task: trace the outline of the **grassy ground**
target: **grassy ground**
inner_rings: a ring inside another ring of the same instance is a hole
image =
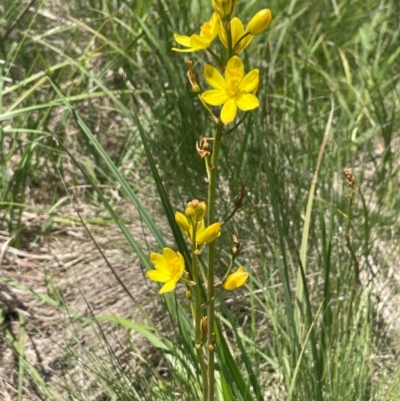
[[[5,0],[0,21],[0,217],[0,313],[0,397],[21,400],[198,400],[198,372],[193,361],[191,327],[182,304],[171,297],[161,300],[142,273],[149,267],[148,254],[176,241],[167,222],[156,167],[173,210],[183,210],[188,199],[206,197],[204,163],[195,156],[195,142],[211,134],[209,118],[187,83],[185,57],[172,51],[174,32],[189,34],[210,17],[209,1],[74,0],[69,2]],[[231,383],[231,400],[394,400],[398,399],[399,305],[400,115],[400,5],[397,0],[248,1],[238,3],[238,10],[246,21],[262,7],[269,7],[275,16],[267,34],[255,39],[244,56],[245,63],[261,70],[260,108],[222,143],[217,215],[221,218],[228,214],[243,184],[247,192],[243,208],[218,241],[229,250],[231,233],[238,234],[243,244],[242,264],[252,273],[249,287],[221,302],[218,311],[227,342],[236,359],[218,364],[220,375]],[[307,302],[300,306],[301,326],[294,323],[299,274],[303,270]],[[351,190],[342,169],[349,168],[356,179],[355,192]],[[200,76],[204,54],[195,53],[190,55]],[[216,274],[223,274],[226,255],[221,253]],[[315,186],[311,186],[320,153],[322,157]]]

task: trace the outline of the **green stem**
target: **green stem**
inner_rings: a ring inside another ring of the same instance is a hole
[[[239,122],[234,125],[233,127],[228,130],[224,132],[223,131],[222,137],[228,136],[230,134],[241,125],[249,113],[250,112],[246,111],[243,116],[239,121]]]
[[[196,353],[200,364],[202,375],[203,395],[203,401],[208,401],[208,392],[209,392],[207,376],[207,367],[205,363],[203,353],[201,347],[197,348],[196,346]]]
[[[222,225],[222,226],[226,224],[229,220],[231,220],[239,209],[240,208],[235,207],[233,211],[231,213],[227,218],[223,220]]]
[[[229,275],[232,269],[233,265],[234,262],[236,258],[233,256],[232,256],[230,264],[226,273],[224,277],[222,282],[224,283]]]
[[[224,67],[224,65],[221,60],[216,54],[216,53],[211,50],[212,49],[207,48],[206,50],[212,55],[217,62],[219,68],[223,71]]]
[[[211,167],[209,171],[208,202],[208,225],[215,223],[215,196],[217,173],[217,166],[219,150],[222,136],[223,123],[219,122],[217,126],[216,134],[214,142],[213,151],[211,159]],[[214,291],[215,293],[214,284],[215,250],[215,240],[209,244],[208,271],[207,296],[208,308],[207,315],[208,331],[207,335],[209,348],[212,344],[214,335]],[[208,401],[214,401],[214,392],[215,386],[214,371],[215,367],[214,354],[214,349],[209,349],[208,372],[208,382],[209,386],[208,391]]]
[[[250,35],[250,32],[248,32],[241,36],[240,38],[235,44],[235,49],[233,50],[237,50],[239,48],[241,41],[245,38]]]
[[[227,36],[227,62],[229,61],[233,54],[232,43],[232,37],[230,21],[229,20],[226,24],[225,28]]]
[[[353,261],[354,265],[354,274],[353,283],[351,291],[348,310],[347,317],[347,329],[350,326],[352,318],[353,306],[359,281],[359,269],[358,260],[351,243],[351,228],[352,212],[352,208],[354,201],[355,193],[355,189],[353,185],[350,190],[349,202],[348,205],[345,235],[346,237],[346,243]]]
[[[203,401],[208,401],[208,385],[207,368],[205,363],[204,358],[203,352],[201,346],[201,303],[200,282],[198,272],[198,266],[196,250],[196,232],[195,227],[193,231],[192,244],[192,269],[194,277],[193,278],[196,284],[194,287],[195,289],[195,314],[194,318],[195,322],[195,344],[196,352],[199,362],[201,370],[202,375],[203,397]]]

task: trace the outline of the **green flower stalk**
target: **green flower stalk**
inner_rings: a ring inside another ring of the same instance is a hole
[[[257,96],[259,88],[259,71],[256,67],[245,74],[245,66],[237,54],[244,51],[251,43],[255,35],[261,34],[270,24],[272,17],[271,10],[264,9],[255,14],[245,28],[241,20],[237,17],[232,18],[237,0],[212,0],[211,4],[214,10],[210,20],[202,24],[199,34],[188,36],[174,34],[174,39],[182,48],[171,48],[177,52],[194,52],[206,50],[215,62],[204,64],[204,79],[211,88],[202,92],[191,60],[186,60],[189,80],[193,92],[197,93],[207,112],[211,114],[212,121],[215,125],[215,133],[213,137],[199,133],[201,138],[196,147],[198,154],[204,159],[208,178],[208,186],[207,203],[194,199],[187,204],[184,213],[176,211],[175,220],[190,245],[192,257],[191,277],[185,270],[184,260],[181,254],[165,247],[162,254],[151,253],[150,259],[156,269],[147,272],[148,277],[153,280],[164,283],[159,292],[163,294],[174,290],[179,280],[184,281],[186,298],[190,304],[194,325],[194,345],[200,368],[202,379],[202,401],[215,401],[215,352],[216,348],[215,299],[228,291],[233,291],[244,286],[249,276],[248,272],[240,266],[236,271],[231,272],[235,261],[240,254],[240,243],[235,234],[233,237],[235,245],[231,251],[231,261],[222,281],[216,278],[216,257],[223,254],[217,252],[216,244],[225,223],[235,216],[245,196],[244,187],[240,191],[241,195],[240,199],[224,222],[218,221],[215,210],[219,151],[223,137],[235,131],[243,122],[249,111],[256,109],[260,104]],[[198,257],[204,246],[208,246],[207,276],[198,262]],[[216,54],[211,48],[217,36],[226,49],[226,56]],[[224,132],[224,128],[235,120],[239,110],[246,112],[241,119]],[[221,107],[219,115],[214,114],[213,107]],[[207,298],[205,304],[201,289],[206,290]],[[203,307],[207,307],[207,316],[203,316]]]

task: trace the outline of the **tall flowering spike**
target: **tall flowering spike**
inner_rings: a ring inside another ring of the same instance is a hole
[[[228,61],[225,71],[225,78],[213,65],[207,64],[204,71],[205,78],[209,85],[214,89],[206,91],[201,95],[202,99],[207,103],[213,106],[218,106],[223,105],[220,118],[224,124],[228,124],[235,119],[237,112],[237,108],[246,111],[257,108],[259,104],[257,97],[250,93],[259,85],[259,69],[254,69],[244,76],[244,66],[239,57],[235,56]]]
[[[156,270],[151,270],[147,272],[147,276],[154,281],[165,283],[159,292],[161,294],[172,291],[175,289],[177,283],[182,276],[185,268],[185,264],[183,256],[179,252],[175,252],[169,248],[163,248],[163,254],[151,253],[150,259]]]
[[[256,35],[261,33],[266,29],[267,29],[270,23],[272,18],[272,14],[270,10],[268,9],[263,9],[254,15],[250,21],[247,26],[246,31],[250,32],[251,35]]]
[[[171,49],[178,52],[192,52],[207,49],[215,38],[218,33],[220,22],[220,18],[217,12],[214,12],[211,17],[210,21],[203,23],[200,29],[200,34],[192,34],[190,37],[177,34],[174,34],[174,38],[177,43],[187,48],[186,49],[174,48]]]
[[[249,45],[252,40],[254,36],[250,34],[246,35],[242,40],[240,40],[245,33],[244,27],[242,22],[239,18],[235,17],[230,21],[231,29],[232,42],[232,46],[234,53],[239,53],[245,49]],[[227,35],[225,30],[222,24],[220,24],[219,35],[220,40],[226,48],[228,46]]]
[[[237,0],[212,0],[212,5],[215,11],[217,12],[223,17],[230,15],[232,13],[235,6],[237,2]]]
[[[248,272],[244,271],[242,267],[239,267],[237,271],[229,275],[223,286],[225,290],[233,290],[244,285],[248,277]]]

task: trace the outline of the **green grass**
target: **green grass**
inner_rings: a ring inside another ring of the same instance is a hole
[[[221,330],[227,340],[219,339],[217,372],[219,400],[395,400],[400,376],[396,364],[399,342],[395,332],[389,333],[381,312],[397,305],[379,305],[380,285],[397,266],[400,227],[399,156],[400,6],[396,0],[366,1],[272,1],[267,4],[260,1],[240,1],[237,10],[246,22],[261,7],[270,7],[275,19],[266,33],[256,38],[243,55],[247,69],[259,68],[261,77],[260,108],[250,114],[241,127],[222,141],[219,173],[222,185],[217,189],[217,216],[228,216],[243,184],[248,192],[241,211],[227,226],[218,242],[229,252],[231,233],[236,233],[244,245],[240,261],[252,274],[248,289],[218,305]],[[209,1],[71,1],[68,7],[54,2],[35,1],[35,11],[24,11],[27,4],[6,0],[0,23],[0,43],[0,190],[1,230],[10,232],[9,247],[28,249],[30,243],[52,235],[56,225],[80,216],[65,216],[61,206],[71,201],[69,187],[89,185],[77,198],[108,216],[90,224],[117,225],[144,269],[149,268],[148,253],[170,244],[189,255],[172,215],[194,197],[206,199],[205,164],[195,153],[196,140],[212,134],[210,120],[187,82],[185,56],[171,51],[174,32],[189,34],[210,17]],[[168,295],[162,302],[164,320],[141,307],[139,298],[135,307],[141,323],[104,315],[90,318],[70,309],[56,280],[50,277],[51,296],[40,294],[34,288],[18,287],[33,299],[58,308],[77,343],[83,332],[90,331],[96,340],[90,347],[73,347],[70,339],[54,345],[67,360],[56,381],[48,381],[42,370],[30,362],[25,351],[27,344],[23,327],[18,340],[7,335],[14,357],[18,399],[22,399],[25,388],[33,388],[43,399],[144,400],[198,400],[199,374],[192,345],[193,331],[185,304]],[[123,201],[134,206],[152,243],[147,248],[142,236],[129,232]],[[33,209],[48,216],[32,237],[24,213]],[[343,168],[350,168],[356,177],[355,203],[350,203]],[[313,176],[327,125],[328,136],[315,186],[315,195],[310,197]],[[200,78],[205,53],[190,54]],[[224,252],[217,262],[217,275],[222,276],[228,258]],[[146,340],[146,348],[131,341],[132,331]],[[145,359],[149,348],[161,360],[160,364]],[[125,332],[124,340],[114,338],[112,328]],[[361,272],[362,285],[353,286],[357,269]],[[12,288],[23,285],[0,276]],[[387,291],[396,291],[399,284],[392,280]],[[125,352],[117,355],[113,338]],[[333,103],[332,125],[327,124]],[[232,347],[234,358],[229,357],[228,347]],[[7,323],[1,327],[9,334]]]

